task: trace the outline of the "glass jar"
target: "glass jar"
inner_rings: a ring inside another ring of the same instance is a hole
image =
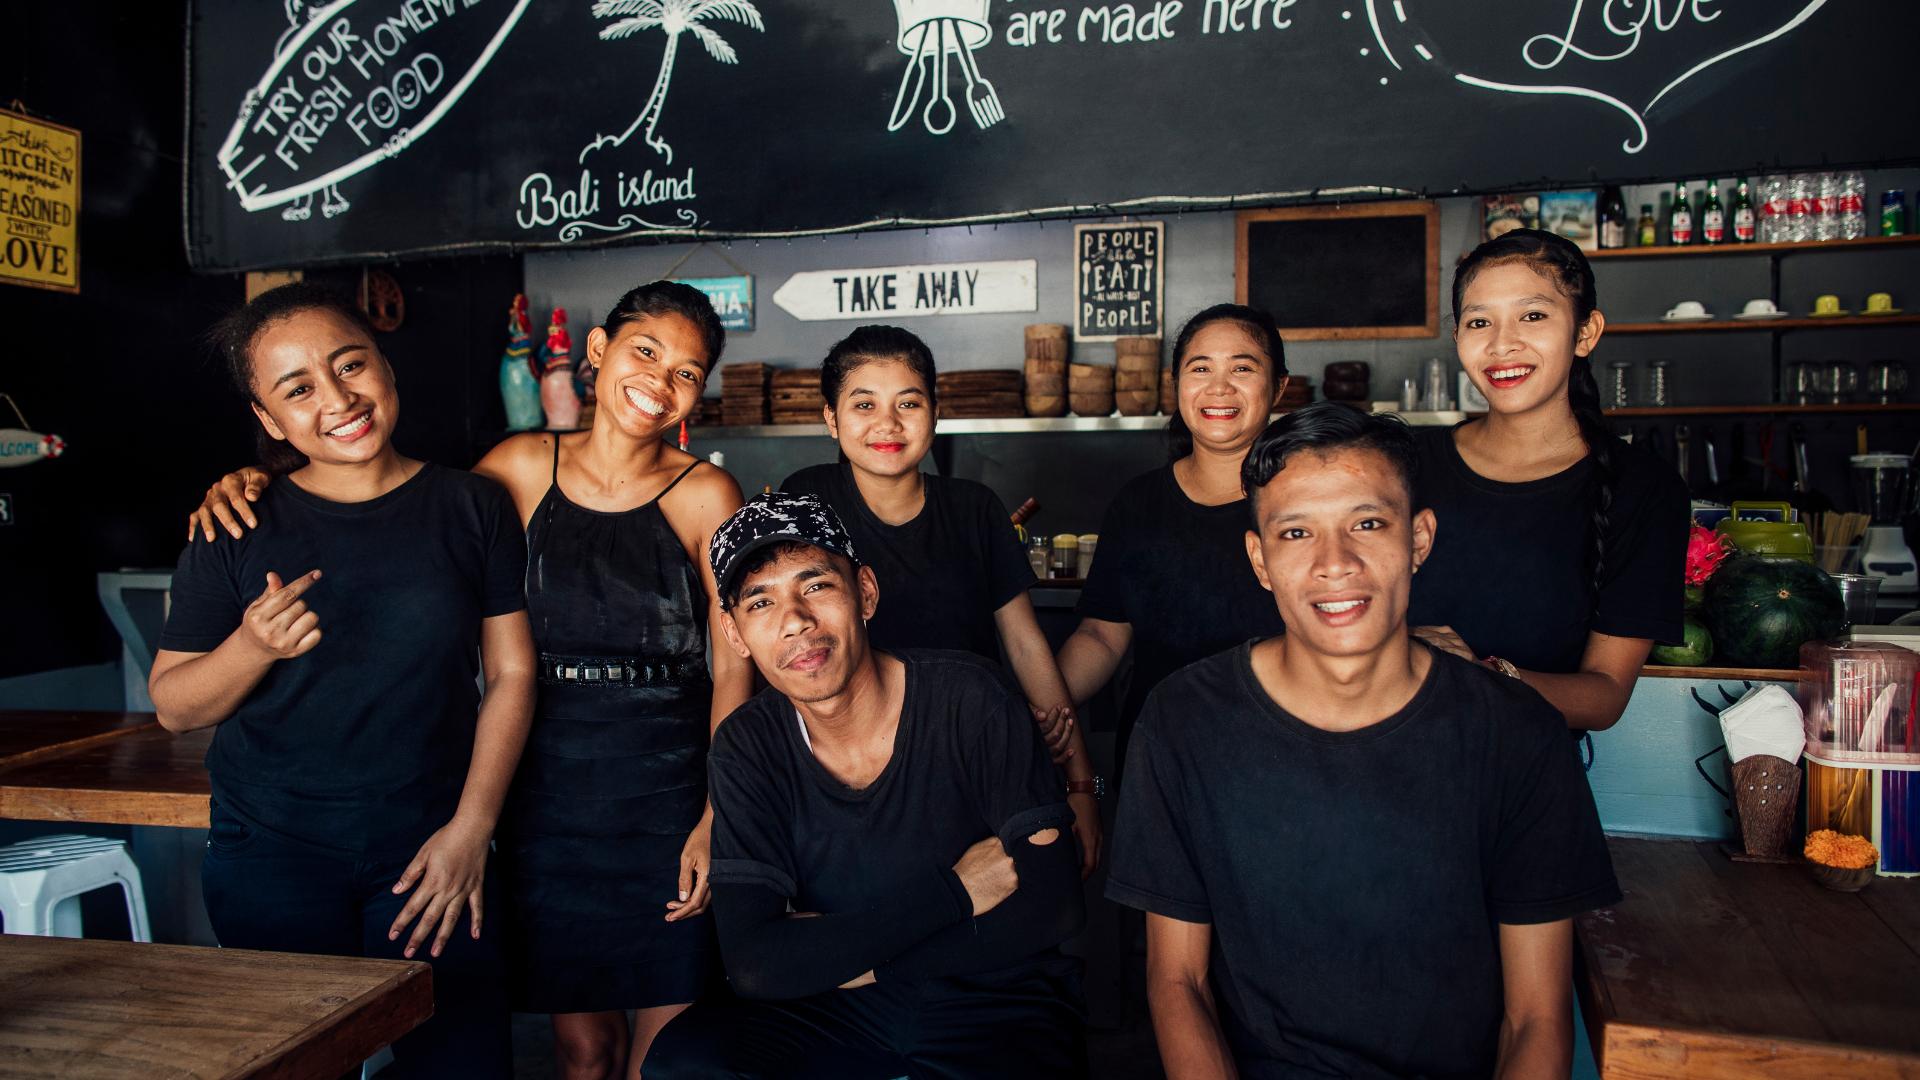
[[[1616,409],[1629,407],[1631,403],[1631,390],[1632,362],[1617,359],[1609,364],[1611,376],[1605,407]]]
[[[1662,359],[1651,361],[1648,369],[1646,405],[1663,408],[1673,406],[1670,378],[1671,361]]]

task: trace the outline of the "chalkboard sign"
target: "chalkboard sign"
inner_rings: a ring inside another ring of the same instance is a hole
[[[1236,215],[1236,295],[1238,300],[1272,313],[1285,340],[1408,338],[1436,337],[1438,330],[1438,206],[1431,201],[1419,200],[1246,211]]]
[[[1111,341],[1120,336],[1164,337],[1164,222],[1136,222],[1132,223],[1077,225],[1074,230],[1075,273],[1074,338],[1083,341]]]
[[[347,0],[189,0],[186,248],[194,267],[227,270],[287,267],[395,256],[722,236],[768,238],[883,228],[1470,193],[1917,160],[1911,130],[1878,104],[1910,100],[1911,42],[1920,37],[1920,4],[1778,0],[1638,2],[1467,0],[1201,0],[1107,3],[1096,0]],[[1820,98],[1861,107],[1806,109],[1807,72],[1818,72]]]

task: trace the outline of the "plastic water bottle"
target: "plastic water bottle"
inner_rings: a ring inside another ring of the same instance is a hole
[[[1863,174],[1856,170],[1841,174],[1839,181],[1839,236],[1844,239],[1860,239],[1866,235],[1866,186]]]
[[[1813,226],[1814,181],[1811,174],[1795,173],[1789,179],[1785,233],[1784,240],[1797,243],[1813,239]]]
[[[1838,239],[1840,235],[1840,219],[1841,185],[1837,174],[1830,172],[1822,172],[1817,177],[1813,210],[1813,239],[1824,242]]]
[[[1763,243],[1780,243],[1788,240],[1788,216],[1789,184],[1787,176],[1774,175],[1763,178],[1761,217],[1759,228],[1759,241]]]

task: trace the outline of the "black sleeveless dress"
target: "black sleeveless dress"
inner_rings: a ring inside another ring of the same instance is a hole
[[[711,684],[706,663],[707,601],[701,578],[658,505],[685,472],[646,505],[618,513],[595,512],[570,502],[557,486],[557,475],[528,525],[527,601],[540,661],[538,697],[531,733],[503,812],[497,841],[509,911],[507,935],[516,1010],[547,1013],[625,1010],[693,1001],[718,978],[719,958],[710,915],[667,923],[665,903],[676,898],[681,848],[704,811]]]

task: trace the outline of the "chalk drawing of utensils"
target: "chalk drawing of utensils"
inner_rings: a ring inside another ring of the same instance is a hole
[[[927,26],[919,26],[920,34],[903,76],[888,124],[888,132],[897,131],[911,119],[926,79],[926,64]]]
[[[952,129],[957,117],[957,112],[951,99],[946,40],[951,19],[935,19],[930,32],[937,35],[937,46],[932,61],[934,68],[934,93],[929,99],[922,117],[924,126],[931,134],[942,135]]]
[[[963,73],[967,82],[966,96],[970,111],[978,126],[983,130],[1006,118],[1004,109],[991,82],[980,76],[971,49],[963,46],[960,52]]]

